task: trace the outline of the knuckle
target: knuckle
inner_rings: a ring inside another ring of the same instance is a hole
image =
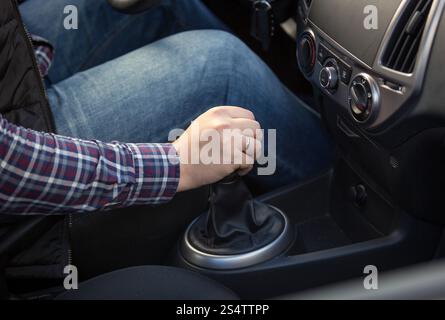
[[[260,127],[260,129],[256,131],[256,137],[259,141],[263,141],[264,139],[264,132]]]
[[[215,107],[209,110],[215,115],[221,115],[225,113],[225,107],[221,106],[216,106],[218,107]]]
[[[242,131],[241,133],[245,136],[248,137],[254,137],[255,135],[254,129],[252,128],[247,128],[243,130]]]
[[[220,131],[231,128],[230,127],[230,123],[228,121],[222,120],[218,120],[214,122],[214,125],[213,125],[216,130]]]

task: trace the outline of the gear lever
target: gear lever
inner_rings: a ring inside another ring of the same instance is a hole
[[[197,252],[215,257],[240,257],[244,255],[253,255],[257,251],[262,258],[270,258],[281,253],[290,243],[293,239],[291,230],[285,215],[277,209],[261,202],[255,200],[239,175],[235,173],[211,186],[208,212],[197,219],[189,228],[186,234],[185,243]],[[259,263],[255,258],[248,263]]]

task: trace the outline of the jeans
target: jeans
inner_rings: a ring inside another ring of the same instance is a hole
[[[51,41],[56,50],[55,60],[48,76],[48,95],[55,122],[57,133],[78,138],[128,142],[166,142],[170,130],[174,128],[186,128],[191,121],[211,107],[222,105],[234,105],[250,109],[264,129],[277,129],[277,169],[274,175],[258,177],[251,173],[250,179],[264,189],[268,189],[303,180],[330,166],[332,158],[332,143],[318,116],[281,84],[277,78],[264,62],[235,37],[227,32],[227,28],[198,0],[164,0],[161,6],[139,15],[125,15],[112,10],[105,0],[28,0],[19,7],[29,31]],[[68,4],[77,6],[79,15],[79,30],[66,30],[63,26],[63,7]]]

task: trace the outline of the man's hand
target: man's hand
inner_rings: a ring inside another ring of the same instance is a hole
[[[260,131],[261,127],[251,111],[238,107],[232,107],[224,106],[211,109],[197,118],[180,138],[173,143],[180,159],[180,178],[178,192],[189,190],[217,182],[233,172],[238,171],[240,175],[244,175],[251,171],[254,163],[261,150],[263,136]],[[214,160],[209,162],[209,157]]]

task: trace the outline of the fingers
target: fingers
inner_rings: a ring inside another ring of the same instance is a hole
[[[256,160],[261,153],[262,149],[262,142],[259,140],[252,137],[243,136],[242,152]]]
[[[223,167],[230,166],[233,170],[238,171],[240,175],[245,175],[252,170],[256,159],[261,155],[262,148],[263,134],[260,123],[256,120],[254,115],[251,111],[241,107],[233,106],[223,106],[213,108],[199,118],[201,129],[208,129],[217,130],[217,134],[221,135],[217,140],[221,143],[218,156],[222,161]]]
[[[237,118],[242,118],[246,119],[255,120],[255,116],[254,115],[251,111],[244,108],[233,106],[224,106],[222,107],[218,107],[216,108],[221,108],[221,110],[223,110],[231,117],[236,119]]]
[[[223,137],[223,143],[222,147],[223,153],[225,153],[227,158],[229,154],[233,153],[229,158],[233,159],[237,158],[239,162],[240,156],[244,153],[254,158],[260,155],[262,148],[262,140],[256,139],[252,134],[248,135],[245,134],[245,131],[241,131],[240,129],[236,129],[230,133],[232,134]]]
[[[248,173],[252,171],[253,167],[253,165],[251,165],[249,166],[244,169],[240,169],[237,171],[240,176],[244,176],[248,174]]]
[[[259,141],[251,137],[247,137],[243,136],[240,142],[242,143],[237,143],[231,151],[232,153],[230,157],[232,164],[239,166],[243,166],[243,169],[246,165],[248,166],[254,164],[256,159],[261,155],[262,147],[262,143]]]
[[[244,135],[252,137],[256,137],[259,130],[261,130],[261,125],[257,121],[249,119],[244,119],[238,118],[232,120],[232,124],[233,128],[239,129],[242,130]]]
[[[254,160],[252,157],[248,157],[250,156],[244,154],[244,159],[243,163],[239,165],[237,170],[238,174],[242,176],[246,175],[253,169],[254,165]]]

